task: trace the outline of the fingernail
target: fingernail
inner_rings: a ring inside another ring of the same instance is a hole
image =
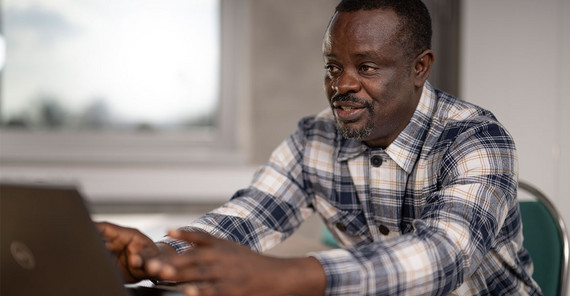
[[[165,278],[171,278],[175,276],[176,274],[176,273],[175,269],[171,266],[170,265],[166,265],[162,268],[161,275]]]
[[[151,274],[155,274],[159,272],[162,267],[162,264],[159,260],[155,259],[150,259],[146,265],[147,272]]]
[[[132,255],[130,258],[130,264],[134,267],[141,267],[143,263],[143,262],[142,258],[138,255]]]
[[[184,291],[185,295],[190,296],[195,296],[199,295],[199,291],[197,287],[192,285],[185,288]]]
[[[175,237],[179,237],[180,235],[180,231],[175,229],[174,230],[170,230],[169,233],[169,235]]]

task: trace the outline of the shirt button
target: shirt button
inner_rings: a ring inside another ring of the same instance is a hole
[[[385,225],[380,225],[378,228],[381,234],[386,235],[388,235],[390,231],[389,230]]]
[[[376,167],[380,167],[381,166],[383,161],[382,157],[378,155],[375,155],[371,158],[371,162],[372,166]]]
[[[347,230],[345,225],[344,225],[340,223],[336,223],[336,225],[335,225],[337,229],[343,232],[345,232]]]

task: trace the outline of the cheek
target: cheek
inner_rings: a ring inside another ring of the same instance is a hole
[[[367,94],[372,100],[374,104],[374,105],[378,105],[381,107],[389,103],[391,95],[390,94],[387,90],[385,83],[382,81],[376,81],[373,83],[368,83],[364,85],[364,88]]]
[[[325,76],[324,83],[324,89],[325,93],[330,100],[334,94],[334,90],[332,86],[332,81],[329,76]]]
[[[392,92],[390,92],[388,88],[380,82],[373,87],[369,87],[367,91],[372,98],[371,102],[372,102],[373,109],[375,114],[378,118],[376,120],[381,122],[384,124],[393,120],[390,116],[397,111],[399,103],[396,95]]]

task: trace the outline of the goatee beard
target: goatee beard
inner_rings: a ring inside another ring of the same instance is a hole
[[[371,134],[373,130],[373,126],[370,126],[370,120],[364,128],[360,129],[350,128],[345,126],[337,120],[337,127],[342,136],[346,138],[350,138],[362,141],[369,137]]]
[[[356,97],[349,95],[337,95],[331,99],[330,104],[337,124],[337,128],[341,135],[346,138],[350,138],[358,140],[363,140],[370,136],[374,128],[374,124],[373,119],[375,115],[372,105],[368,102],[360,99]],[[339,120],[336,115],[334,103],[338,101],[348,101],[358,103],[364,106],[368,111],[370,115],[364,127],[359,129],[347,127],[346,124],[351,122],[343,122]]]

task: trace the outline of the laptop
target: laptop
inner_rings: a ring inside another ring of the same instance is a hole
[[[56,295],[61,296],[74,295],[115,295],[119,296],[142,295],[183,295],[181,291],[177,291],[148,287],[125,285],[122,278],[92,221],[81,195],[76,188],[63,186],[0,184],[0,228],[1,232],[0,243],[0,295],[12,296],[27,295]]]

